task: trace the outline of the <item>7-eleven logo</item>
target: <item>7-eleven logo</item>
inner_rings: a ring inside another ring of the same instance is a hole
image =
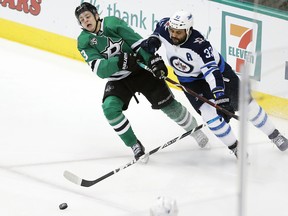
[[[221,53],[227,61],[238,74],[241,70],[241,68],[245,63],[249,68],[250,76],[259,81],[261,77],[261,55],[259,54],[261,50],[261,42],[262,22],[254,20],[234,14],[223,12],[222,17],[222,36]]]
[[[241,26],[234,24],[230,24],[230,35],[240,38],[239,39],[238,47],[229,47],[229,55],[232,55],[236,57],[236,71],[239,72],[240,72],[241,67],[245,62],[245,60],[251,62],[249,63],[254,63],[254,57],[252,53],[253,52],[248,51],[248,45],[252,43],[253,42],[252,37],[253,33],[253,29],[251,29]]]

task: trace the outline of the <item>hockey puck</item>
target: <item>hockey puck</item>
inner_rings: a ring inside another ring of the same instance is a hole
[[[59,208],[62,210],[66,209],[68,207],[67,203],[63,203],[59,205]]]

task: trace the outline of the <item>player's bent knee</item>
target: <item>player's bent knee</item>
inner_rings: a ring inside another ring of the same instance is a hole
[[[206,103],[205,103],[200,107],[201,115],[203,119],[206,123],[212,119],[216,118],[217,117],[218,117],[217,111],[215,107],[213,107],[210,105]]]
[[[109,120],[111,120],[116,118],[121,115],[122,111],[123,104],[122,100],[117,97],[113,96],[108,96],[104,101],[102,105],[102,109],[106,118]]]
[[[183,108],[182,104],[175,100],[173,100],[170,104],[160,109],[163,111],[163,112],[171,118],[174,119],[178,117],[183,111],[184,107]]]

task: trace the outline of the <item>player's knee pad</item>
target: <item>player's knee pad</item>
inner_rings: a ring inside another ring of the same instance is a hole
[[[200,108],[203,120],[207,123],[210,130],[219,138],[223,138],[227,137],[231,133],[231,129],[230,125],[223,120],[217,113],[216,109],[208,104],[204,103]]]
[[[218,116],[217,111],[215,108],[210,105],[206,103],[203,103],[199,110],[200,110],[201,114],[202,117],[205,122],[207,122],[212,119],[216,118]]]
[[[121,99],[115,96],[108,96],[104,101],[102,105],[102,108],[105,116],[108,120],[112,120],[118,117],[122,114],[122,111],[123,103]]]
[[[258,104],[255,100],[252,100],[249,105],[248,107],[249,109],[249,119],[255,127],[261,130],[267,135],[271,134],[275,129],[275,127],[273,123],[272,123],[264,109],[260,106]]]
[[[267,115],[265,111],[259,106],[255,100],[252,100],[249,105],[249,119],[255,126],[260,127],[265,124],[265,123],[267,119]]]
[[[195,118],[187,111],[186,107],[185,107],[179,102],[175,100],[173,100],[173,102],[161,109],[168,117],[175,121],[175,122],[186,130],[189,130],[197,126],[197,122]]]
[[[209,128],[213,134],[223,142],[226,146],[230,146],[235,143],[237,139],[232,130],[230,125],[223,120],[217,113],[216,109],[210,105],[206,103],[204,103],[200,108],[201,114],[204,121],[207,122]]]
[[[175,100],[174,99],[171,103],[161,109],[164,113],[172,119],[176,119],[180,117],[181,116],[186,115],[184,114],[188,111],[182,106],[182,104]]]

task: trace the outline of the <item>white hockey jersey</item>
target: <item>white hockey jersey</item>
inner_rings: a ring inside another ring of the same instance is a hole
[[[166,53],[169,64],[173,67],[174,71],[178,78],[180,82],[191,82],[195,80],[201,79],[205,79],[210,86],[211,90],[215,89],[224,89],[224,84],[222,74],[225,66],[225,62],[223,58],[216,49],[215,50],[208,40],[207,41],[201,33],[194,29],[191,34],[187,41],[180,45],[174,45],[169,35],[168,29],[169,23],[168,25],[169,18],[163,18],[157,25],[151,37],[158,37],[166,49]]]

